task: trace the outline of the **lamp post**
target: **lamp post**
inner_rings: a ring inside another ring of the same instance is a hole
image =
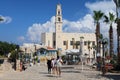
[[[96,55],[97,57],[96,52],[96,45],[94,45],[93,48],[94,59],[96,62]]]
[[[80,37],[80,50],[79,50],[81,62],[82,62],[82,72],[83,70],[83,50],[82,52],[83,45],[83,41],[84,37],[82,37],[84,36]]]
[[[89,55],[89,63],[91,66],[91,56],[90,51],[92,47],[90,46],[91,42],[92,41],[88,41],[88,45]]]
[[[26,56],[27,52],[27,48],[25,48],[25,63],[27,58]]]
[[[120,66],[120,0],[113,0],[116,6],[116,10],[117,20],[117,51],[118,59],[118,63]]]
[[[15,49],[15,62],[14,67],[15,65],[15,70],[17,70],[17,49]]]
[[[83,55],[82,49],[83,47],[83,41],[84,37],[82,37],[84,36],[80,37],[80,49],[79,53],[80,51],[80,55]]]

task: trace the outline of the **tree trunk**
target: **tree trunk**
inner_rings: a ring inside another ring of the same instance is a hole
[[[117,23],[117,48],[118,54],[117,52],[118,59],[118,63],[120,66],[120,18]]]
[[[109,34],[109,40],[110,46],[109,51],[111,59],[112,58],[114,53],[113,48],[113,30],[112,25],[110,25]]]
[[[96,36],[97,47],[96,52],[97,54],[100,53],[100,46],[99,42],[100,32],[100,25],[101,24],[97,23],[96,28],[96,34],[95,32]]]

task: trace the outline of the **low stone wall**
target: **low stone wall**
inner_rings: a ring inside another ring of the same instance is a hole
[[[12,65],[6,60],[8,59],[4,59],[4,61],[0,66],[0,72],[7,72],[5,71],[13,70],[12,67]]]

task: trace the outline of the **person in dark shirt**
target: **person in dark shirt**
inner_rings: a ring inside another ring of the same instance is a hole
[[[51,68],[52,68],[51,64],[51,60],[47,60],[47,61],[48,73],[51,73]]]

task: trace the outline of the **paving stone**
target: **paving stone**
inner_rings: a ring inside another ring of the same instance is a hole
[[[0,80],[112,80],[109,78],[101,76],[101,72],[90,69],[90,67],[88,66],[84,66],[83,71],[81,65],[64,65],[62,68],[62,73],[61,77],[56,76],[58,75],[48,74],[47,70],[47,66],[43,64],[38,65],[40,66],[36,65],[32,66],[33,67],[28,67],[25,71],[19,72],[21,71],[13,71],[13,70],[2,73],[0,73],[1,76],[0,76]]]

